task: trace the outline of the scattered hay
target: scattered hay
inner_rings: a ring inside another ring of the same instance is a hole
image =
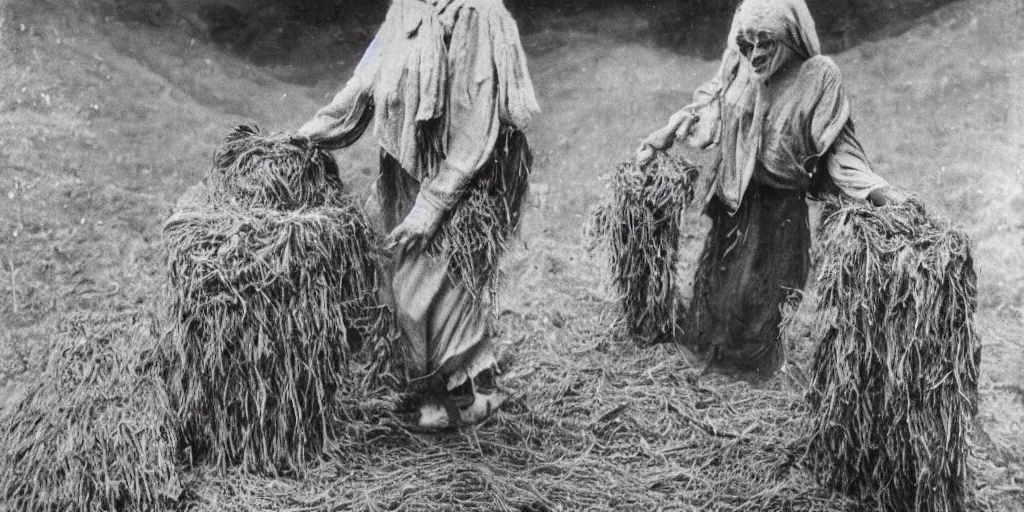
[[[676,268],[678,261],[682,214],[693,200],[698,171],[696,167],[680,157],[659,153],[656,159],[642,169],[630,162],[620,165],[610,184],[611,197],[592,211],[585,229],[591,248],[601,247],[607,252],[612,279],[621,300],[624,316],[630,333],[644,344],[670,340],[676,332],[679,301]]]
[[[297,481],[270,480],[245,474],[204,475],[185,508],[192,511],[302,510],[320,512],[337,510],[504,511],[640,511],[663,510],[839,512],[852,509],[848,498],[822,490],[799,464],[801,415],[807,410],[799,393],[788,383],[761,390],[744,383],[711,383],[700,378],[699,369],[689,368],[673,344],[641,350],[612,338],[603,323],[594,320],[582,339],[610,349],[584,351],[580,344],[564,344],[561,352],[518,363],[519,371],[530,370],[530,379],[517,379],[513,391],[519,396],[484,426],[459,434],[426,438],[405,433],[397,427],[341,459],[334,459]]]
[[[834,201],[826,205],[819,237],[820,248],[818,281],[820,301],[816,323],[827,327],[814,355],[814,377],[808,396],[811,406],[809,460],[824,484],[864,500],[873,510],[964,511],[971,498],[967,477],[968,429],[977,407],[977,387],[980,346],[973,322],[976,305],[976,282],[969,238],[962,232],[930,219],[919,204],[911,203],[875,208],[865,204]]]
[[[192,463],[209,463],[221,468],[231,466],[273,474],[298,472],[324,455],[348,420],[361,415],[363,391],[397,386],[403,371],[393,315],[377,291],[384,284],[383,259],[378,238],[363,214],[343,192],[330,154],[308,146],[305,139],[282,135],[265,137],[252,130],[238,129],[219,151],[207,183],[194,188],[179,205],[184,207],[165,222],[163,234],[173,295],[171,342],[175,349],[168,386],[182,422],[182,440]],[[232,201],[224,201],[217,190],[231,191]],[[350,365],[362,353],[365,364]]]
[[[19,400],[0,419],[0,498],[8,509],[28,512],[76,510],[147,511],[164,509],[178,499],[181,489],[174,459],[176,423],[160,374],[162,367],[154,320],[146,314],[131,312],[114,314],[76,314],[64,321],[44,372],[28,384]]]
[[[463,283],[472,293],[485,289],[492,302],[497,292],[500,259],[507,251],[510,244],[519,232],[522,206],[529,188],[529,175],[532,164],[532,155],[522,132],[506,128],[503,132],[489,164],[469,187],[463,199],[448,215],[428,249],[432,256],[446,263],[452,280]]]

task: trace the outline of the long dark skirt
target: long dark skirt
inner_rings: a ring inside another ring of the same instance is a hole
[[[693,298],[686,316],[686,342],[719,368],[767,375],[779,368],[785,358],[784,347],[780,339],[781,306],[792,291],[803,289],[808,275],[810,239],[807,203],[803,192],[787,191],[751,184],[737,212],[731,216],[725,205],[715,196],[704,211],[713,220],[696,273]]]

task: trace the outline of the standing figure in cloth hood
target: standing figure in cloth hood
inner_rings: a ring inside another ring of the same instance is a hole
[[[714,78],[695,92],[694,102],[671,116],[669,123],[645,139],[635,154],[638,165],[649,163],[655,152],[668,149],[677,138],[699,148],[715,148],[714,183],[704,212],[713,221],[696,271],[694,292],[684,327],[686,343],[707,357],[715,367],[743,372],[772,373],[784,362],[784,350],[780,338],[781,306],[791,292],[804,288],[809,270],[810,233],[805,195],[838,192],[879,205],[905,197],[891,188],[886,181],[873,173],[855,132],[840,72],[832,60],[821,54],[815,26],[804,0],[745,0],[736,11],[720,69]]]
[[[385,20],[345,87],[298,132],[330,150],[354,144],[373,119],[375,137],[381,148],[380,172],[367,202],[367,212],[378,220],[394,259],[391,293],[400,323],[413,393],[408,412],[415,426],[433,431],[478,422],[499,406],[504,397],[493,384],[498,359],[491,329],[491,312],[479,291],[452,277],[444,261],[426,251],[442,223],[462,206],[468,188],[482,180],[503,184],[497,192],[504,195],[509,222],[518,222],[532,158],[522,131],[539,110],[515,22],[500,0],[392,0]]]

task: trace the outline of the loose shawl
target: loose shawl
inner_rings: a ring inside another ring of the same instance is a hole
[[[807,190],[820,158],[827,155],[826,168],[834,183],[848,195],[861,199],[887,183],[872,172],[862,149],[854,134],[849,105],[838,69],[830,59],[821,55],[813,20],[803,0],[747,0],[737,10],[721,65],[715,77],[696,91],[693,105],[685,109],[700,118],[691,136],[691,143],[702,146],[719,143],[715,192],[731,211],[736,211],[752,180],[781,189]],[[780,73],[765,82],[755,79],[747,59],[742,58],[736,41],[738,35],[751,32],[766,33],[779,43],[788,47],[801,62],[795,72]]]
[[[457,200],[460,189],[487,160],[496,143],[502,123],[525,130],[538,108],[516,24],[500,0],[394,0],[385,20],[347,85],[299,132],[332,149],[348,146],[361,136],[371,117],[375,120],[374,133],[382,149],[395,158],[407,172],[424,184],[420,194],[439,206],[449,207]]]

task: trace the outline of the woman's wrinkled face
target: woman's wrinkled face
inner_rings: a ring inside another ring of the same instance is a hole
[[[737,37],[737,44],[741,53],[748,62],[755,77],[760,80],[766,79],[775,73],[789,57],[788,47],[779,43],[771,34],[763,31],[755,31],[749,30],[740,32]]]

